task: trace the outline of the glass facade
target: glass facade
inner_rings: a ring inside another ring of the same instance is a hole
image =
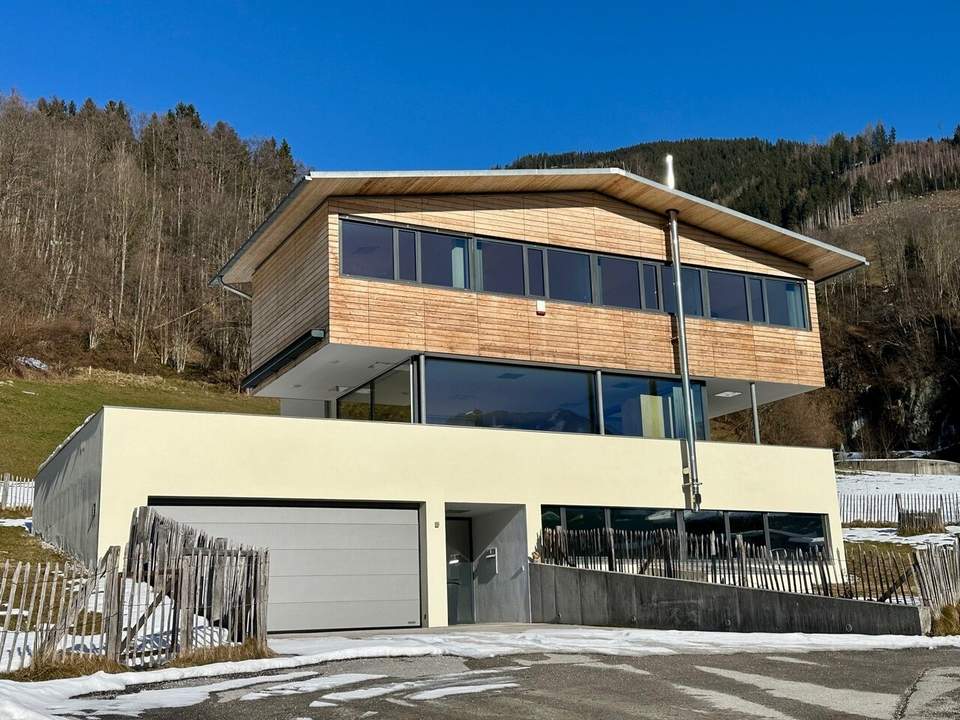
[[[477,245],[480,252],[482,275],[482,290],[507,294],[524,295],[524,278],[523,247],[517,244],[482,240],[478,240]]]
[[[678,381],[608,373],[602,373],[602,391],[605,434],[658,438],[685,438],[686,434],[684,425],[682,384]],[[697,439],[705,439],[706,431],[702,384],[694,383],[691,387],[694,400],[694,416]]]
[[[469,267],[467,255],[467,242],[465,238],[430,232],[420,232],[420,244],[421,282],[425,284],[464,289],[469,288]]]
[[[714,552],[721,555],[736,544],[733,539],[738,536],[744,544],[767,549],[773,553],[792,552],[822,552],[826,546],[825,517],[819,514],[745,511],[707,510],[695,511],[666,508],[639,508],[567,507],[556,505],[545,505],[540,507],[543,529],[589,530],[606,528],[628,531],[682,531],[691,536],[714,536]]]
[[[710,317],[716,319],[724,319],[742,321],[749,321],[749,309],[746,288],[746,276],[725,272],[709,271],[708,280],[710,307]]]
[[[598,260],[600,273],[602,293],[602,301],[603,305],[638,309],[641,308],[641,295],[640,262],[618,258],[600,256]]]
[[[593,373],[580,371],[434,358],[428,358],[426,364],[426,421],[435,424],[585,433],[598,431]]]
[[[825,543],[824,523],[821,516],[814,514],[784,513],[768,513],[767,518],[770,547],[774,550],[796,551],[797,550],[808,551],[822,548]]]
[[[363,385],[340,397],[337,401],[337,417],[344,419],[369,420],[392,422],[412,422],[412,405],[410,391],[411,373],[410,362],[405,362]]]
[[[803,293],[803,286],[798,282],[776,279],[766,279],[767,307],[769,311],[769,322],[773,324],[794,327],[806,327],[805,308]]]
[[[387,226],[345,222],[343,226],[343,234],[341,246],[341,265],[344,273],[359,275],[381,279],[394,279],[394,255],[393,251],[394,235],[393,229]]]
[[[701,283],[701,274],[698,269],[684,266],[681,269],[681,278],[683,286],[684,303],[683,307],[686,314],[692,316],[703,316],[703,293]],[[661,282],[663,306],[663,310],[672,314],[676,314],[676,289],[674,280],[673,267],[669,265],[662,265],[661,270]]]
[[[561,250],[547,249],[549,293],[550,298],[583,303],[589,303],[593,300],[590,265],[590,256],[584,253]]]
[[[436,286],[532,297],[656,312],[676,313],[676,298],[672,266],[659,261],[531,245],[517,241],[482,238],[368,222],[341,219],[341,269],[344,274],[386,280],[413,282]],[[805,296],[805,282],[736,272],[701,269],[685,265],[682,270],[685,312],[692,316],[707,316],[713,319],[771,324],[806,329],[808,317]]]

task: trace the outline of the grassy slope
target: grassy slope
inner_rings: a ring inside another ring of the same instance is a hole
[[[250,397],[199,382],[131,375],[94,370],[66,378],[0,379],[0,471],[33,477],[38,466],[68,434],[102,406],[110,405],[265,414],[278,414],[277,401]]]

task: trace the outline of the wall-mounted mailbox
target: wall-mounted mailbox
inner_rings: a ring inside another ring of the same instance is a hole
[[[497,548],[491,548],[486,551],[484,555],[484,560],[490,561],[492,559],[494,566],[493,570],[494,574],[498,574],[498,557]]]

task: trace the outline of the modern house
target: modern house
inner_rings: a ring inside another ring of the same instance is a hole
[[[257,395],[279,398],[282,418],[105,407],[67,440],[39,471],[35,519],[38,532],[88,559],[125,540],[132,508],[148,504],[213,532],[271,548],[270,630],[389,627],[529,619],[527,561],[542,527],[668,529],[735,534],[773,549],[839,545],[841,535],[831,451],[760,444],[723,443],[710,440],[710,420],[824,386],[815,283],[866,264],[862,257],[617,169],[311,173],[302,180],[220,271],[214,282],[249,299],[252,315],[251,370],[243,386]],[[682,292],[678,314],[670,220],[675,217]],[[684,392],[680,330],[685,341],[690,393]],[[684,397],[690,397],[695,438],[688,437]]]

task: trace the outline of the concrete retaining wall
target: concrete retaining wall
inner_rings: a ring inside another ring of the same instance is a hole
[[[880,459],[848,460],[836,462],[836,469],[840,470],[858,472],[868,471],[920,475],[960,475],[960,463],[942,460],[919,458],[894,458],[892,459]]]
[[[741,588],[732,586],[530,563],[531,613],[533,622],[660,629],[753,632],[788,632],[922,635],[930,629],[929,611],[916,607]]]

